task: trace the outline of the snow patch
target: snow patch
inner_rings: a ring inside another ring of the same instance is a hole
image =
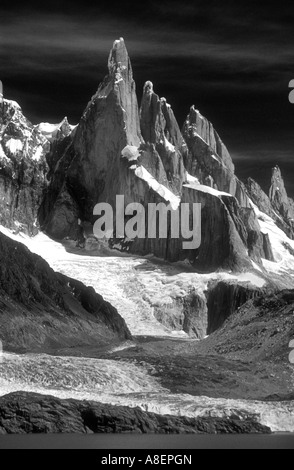
[[[3,148],[0,142],[0,163],[1,161],[5,163],[11,162],[10,161],[10,160],[6,155],[4,152]]]
[[[21,108],[19,104],[15,101],[14,100],[10,100],[4,99],[4,102],[13,107],[19,109],[17,110],[21,110]]]
[[[151,189],[152,189],[164,199],[168,202],[170,202],[172,209],[174,210],[178,209],[178,208],[180,204],[180,197],[179,197],[175,195],[167,188],[161,184],[142,166],[137,166],[135,172],[136,176],[145,181]]]
[[[127,145],[122,151],[121,155],[123,156],[121,157],[128,159],[128,161],[137,161],[137,160],[140,155],[140,153],[138,147],[136,146]]]
[[[261,228],[261,232],[268,235],[271,244],[275,262],[272,262],[267,260],[263,260],[263,265],[267,271],[279,274],[283,274],[291,272],[294,272],[294,257],[287,248],[288,245],[294,252],[294,241],[288,238],[286,234],[277,226],[272,218],[259,210],[257,206],[249,199],[250,204],[254,211],[258,219]]]
[[[123,79],[121,75],[117,77],[116,76],[115,85],[116,85],[121,82],[123,81]]]
[[[52,124],[45,122],[43,123],[41,123],[37,126],[41,133],[46,134],[52,134],[57,131],[60,125],[60,123],[58,124]]]
[[[64,123],[66,119],[65,117],[62,121],[56,124],[51,124],[47,122],[43,122],[35,126],[43,136],[49,140],[49,141],[53,139]],[[72,131],[78,126],[76,125],[72,125],[68,124],[70,130]]]
[[[36,150],[32,157],[32,160],[36,161],[40,161],[41,158],[43,154],[43,147],[40,145],[39,145]]]
[[[18,139],[16,139],[10,138],[5,144],[6,149],[12,154],[14,154],[14,155],[23,150],[23,143]]]
[[[254,268],[255,269],[261,272],[262,272],[262,270],[260,266],[258,264],[251,260],[252,264]]]
[[[200,183],[198,179],[198,178],[195,177],[191,175],[187,172],[186,173],[186,180],[188,184],[191,184],[196,183],[194,184],[200,185]]]
[[[167,140],[165,136],[164,137],[164,145],[167,150],[172,153],[176,152],[175,151],[175,147]]]
[[[164,97],[163,96],[160,100],[162,104],[163,104],[167,107],[166,108],[170,109],[171,107],[172,106],[168,103],[167,102],[166,98]]]
[[[219,191],[209,186],[198,184],[194,182],[190,182],[192,183],[184,184],[183,186],[188,188],[195,189],[201,192],[213,195],[214,196],[221,198],[221,196],[228,196],[232,198],[235,197],[230,194],[222,191]]]

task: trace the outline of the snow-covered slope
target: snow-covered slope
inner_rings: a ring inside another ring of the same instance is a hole
[[[45,122],[39,124],[34,127],[49,141],[52,142],[56,137],[59,131],[63,131],[64,135],[68,135],[78,126],[70,125],[68,122],[67,118],[65,117],[61,122],[56,124],[52,124]]]
[[[272,262],[267,260],[263,260],[263,267],[270,273],[285,274],[289,276],[294,275],[294,241],[287,237],[287,236],[275,223],[273,219],[266,214],[260,211],[255,204],[251,200],[251,204],[257,216],[262,232],[268,234],[271,244],[275,262]]]
[[[148,257],[113,255],[109,254],[105,256],[99,255],[99,250],[94,257],[86,252],[71,253],[66,251],[63,245],[53,241],[45,235],[40,233],[32,239],[21,234],[15,236],[8,230],[0,227],[1,232],[25,244],[31,251],[40,255],[49,263],[54,270],[79,280],[86,285],[91,286],[117,309],[119,313],[125,320],[132,334],[137,335],[167,336],[187,338],[186,334],[180,329],[165,326],[157,320],[154,314],[156,309],[171,311],[176,311],[177,305],[180,299],[184,300],[192,292],[196,292],[206,303],[205,292],[210,281],[221,281],[247,283],[260,288],[265,287],[266,281],[262,273],[247,272],[236,274],[221,272],[206,274],[198,274],[191,271],[186,263],[167,263]]]
[[[21,107],[14,101],[3,99],[2,108],[0,115],[0,166],[2,152],[9,159],[13,161],[16,159],[34,159],[39,161],[41,157],[41,153],[44,156],[49,147],[47,140],[30,122],[23,114]],[[36,158],[36,154],[39,154],[38,158]]]

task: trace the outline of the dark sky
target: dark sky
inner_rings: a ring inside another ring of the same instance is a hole
[[[268,190],[271,166],[279,164],[284,174],[289,193],[294,197],[294,105],[288,102],[289,83],[294,77],[294,2],[277,2],[271,6],[269,2],[195,0],[191,2],[168,1],[132,2],[99,1],[95,7],[85,1],[78,3],[51,0],[45,10],[40,7],[43,2],[30,2],[24,6],[20,3],[0,1],[0,78],[3,82],[5,96],[19,102],[28,118],[34,123],[44,121],[59,122],[66,114],[72,123],[77,123],[83,110],[107,71],[107,59],[114,40],[123,36],[131,58],[139,101],[144,81],[153,80],[155,91],[161,96],[165,96],[172,106],[181,127],[192,103],[212,122],[230,151],[236,165],[237,174],[243,179],[251,175]]]

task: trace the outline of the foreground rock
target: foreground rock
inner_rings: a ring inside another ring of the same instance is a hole
[[[190,418],[156,414],[142,411],[138,408],[131,408],[120,406],[115,406],[91,402],[72,400],[61,400],[57,398],[30,393],[19,392],[0,397],[0,434],[49,433],[156,433],[166,434],[183,433],[208,434],[270,433],[270,429],[258,423],[255,418],[242,420],[235,417],[221,418]]]
[[[81,283],[60,274],[55,273],[42,258],[32,253],[22,244],[14,241],[0,233],[0,337],[3,343],[4,350],[17,351],[21,350],[48,351],[65,346],[71,347],[82,344],[102,346],[130,338],[131,336],[125,323],[116,310],[91,288],[88,288]]]

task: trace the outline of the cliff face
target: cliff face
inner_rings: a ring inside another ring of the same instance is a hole
[[[17,230],[22,230],[31,235],[38,231],[38,220],[37,222],[38,211],[43,197],[43,193],[48,183],[47,179],[48,167],[45,156],[49,149],[49,143],[45,137],[25,118],[19,105],[15,102],[4,99],[0,103],[0,224]]]
[[[207,334],[210,335],[221,327],[230,316],[237,312],[240,307],[248,301],[261,296],[263,292],[261,289],[251,285],[239,285],[235,283],[227,283],[222,281],[218,283],[211,283],[208,289],[207,296],[208,322]]]
[[[185,180],[186,176],[183,160],[183,154],[186,150],[186,146],[173,112],[170,105],[166,102],[165,98],[161,98],[153,92],[153,82],[147,81],[144,86],[142,101],[140,109],[140,123],[143,137],[148,146],[149,151],[151,154],[153,149],[158,153],[160,161],[162,162],[166,177],[165,184],[167,186],[177,194],[181,193],[182,184]],[[152,169],[151,174],[156,177]]]
[[[185,158],[185,164],[188,171],[193,176],[197,177],[201,183],[212,187],[217,190],[226,192],[236,197],[241,207],[250,207],[244,186],[235,175],[235,168],[230,155],[226,147],[213,127],[213,125],[192,106],[183,127],[183,135],[187,144],[188,148]]]
[[[123,194],[120,186],[126,170],[124,161],[121,157],[122,150],[127,146],[138,148],[142,139],[140,131],[137,99],[130,61],[123,40],[119,40],[114,43],[108,62],[108,74],[89,103],[77,128],[72,142],[61,155],[53,174],[50,189],[45,198],[41,210],[40,224],[53,236],[58,239],[68,236],[73,236],[78,227],[78,219],[93,221],[93,208],[100,201],[108,202],[115,206],[115,194]]]

